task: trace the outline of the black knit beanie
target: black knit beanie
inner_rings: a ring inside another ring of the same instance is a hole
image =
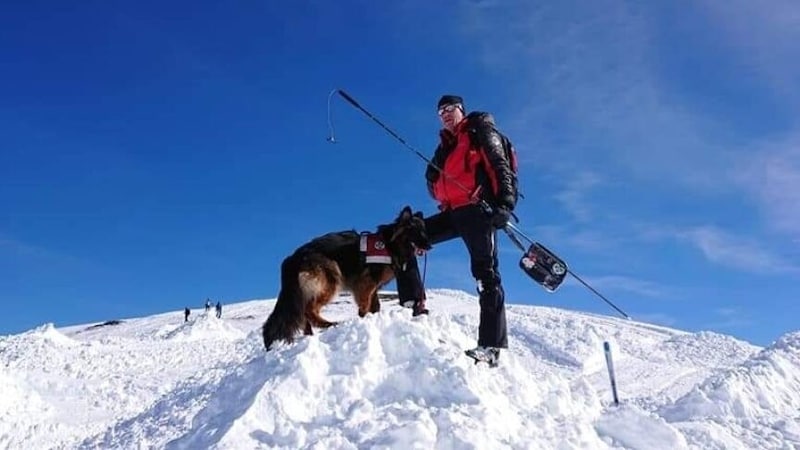
[[[443,95],[440,99],[437,105],[437,109],[441,108],[442,106],[456,104],[461,104],[463,109],[464,102],[462,97],[455,95]]]

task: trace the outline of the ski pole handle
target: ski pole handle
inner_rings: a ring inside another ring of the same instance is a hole
[[[359,109],[363,110],[363,109],[358,103],[358,102],[345,92],[339,88],[338,92],[343,98],[349,102],[354,106]]]

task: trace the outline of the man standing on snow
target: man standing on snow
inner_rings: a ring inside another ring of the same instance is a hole
[[[444,94],[438,102],[438,114],[443,127],[440,132],[440,142],[426,171],[427,186],[432,197],[439,202],[440,212],[425,219],[427,232],[433,244],[461,237],[470,255],[471,272],[477,283],[480,302],[480,316],[478,346],[465,352],[469,357],[496,366],[500,350],[508,347],[504,299],[497,254],[496,229],[505,227],[516,202],[517,194],[510,162],[506,156],[501,137],[494,128],[493,118],[487,113],[473,112],[466,116],[462,97]],[[397,272],[397,286],[401,304],[412,307],[414,315],[427,314],[424,290],[416,261],[412,258],[404,271]]]

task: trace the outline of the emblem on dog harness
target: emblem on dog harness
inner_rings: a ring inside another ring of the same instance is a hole
[[[365,263],[390,264],[392,263],[391,256],[385,244],[379,235],[370,233],[361,233],[360,250],[365,256]]]

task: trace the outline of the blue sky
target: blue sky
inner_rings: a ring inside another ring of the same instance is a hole
[[[0,10],[0,179],[0,334],[16,333],[46,322],[69,325],[201,306],[206,297],[225,302],[277,296],[280,261],[297,246],[316,235],[339,229],[369,230],[393,218],[404,204],[435,213],[423,182],[424,163],[338,96],[330,104],[337,144],[328,143],[328,92],[343,88],[426,156],[435,148],[439,124],[434,105],[443,92],[463,95],[467,108],[491,111],[519,149],[521,187],[527,198],[519,203],[520,229],[566,258],[572,269],[635,318],[692,331],[713,330],[765,345],[784,332],[798,329],[800,261],[800,24],[793,0],[768,2],[600,2],[454,1],[442,6],[425,2],[80,2],[80,6],[35,1],[4,3]],[[520,252],[502,236],[501,269],[509,302],[553,306],[614,315],[614,311],[573,280],[549,295],[516,267]],[[427,286],[474,290],[465,250],[455,241],[437,246],[428,257]]]

